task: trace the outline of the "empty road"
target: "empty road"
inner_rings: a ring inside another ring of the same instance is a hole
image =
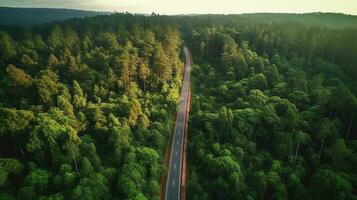
[[[174,132],[172,144],[168,174],[166,186],[165,200],[180,200],[181,181],[182,159],[183,147],[185,130],[186,116],[187,103],[187,99],[189,94],[190,76],[191,64],[191,59],[187,48],[185,46],[184,50],[185,58],[185,63],[184,76],[182,88],[179,102]]]

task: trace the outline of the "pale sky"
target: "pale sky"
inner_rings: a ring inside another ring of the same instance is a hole
[[[151,13],[153,12],[161,14],[201,14],[205,13],[222,14],[236,14],[245,13],[268,12],[300,13],[313,12],[336,12],[357,15],[357,0],[0,0],[0,6],[21,7],[39,7],[62,8],[66,8],[101,11],[110,11],[140,13]]]

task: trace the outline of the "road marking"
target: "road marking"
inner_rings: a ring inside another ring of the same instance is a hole
[[[187,121],[187,114],[189,91],[189,87],[191,62],[188,50],[185,46],[184,51],[186,59],[184,73],[184,77],[180,94],[176,121],[174,134],[172,144],[173,151],[176,153],[170,159],[170,165],[168,175],[169,176],[167,181],[166,188],[165,200],[172,197],[172,198],[179,199],[180,197],[181,178],[177,176],[177,172],[181,173],[181,163],[176,160],[178,156],[178,152],[180,149],[180,156],[183,152],[182,153],[182,149],[184,142],[183,138],[184,136],[185,128]],[[175,179],[179,178],[176,186]],[[174,143],[175,139],[176,141],[177,149]],[[170,181],[172,181],[171,188],[170,187]],[[183,136],[181,136],[181,131],[182,133]],[[174,164],[174,166],[171,165]],[[181,174],[178,175],[181,176]]]

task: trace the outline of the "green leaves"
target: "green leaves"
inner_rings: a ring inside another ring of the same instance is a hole
[[[18,160],[7,158],[0,158],[0,188],[5,186],[8,181],[6,180],[11,179],[15,176],[19,176],[22,172],[24,168],[24,166]]]
[[[51,177],[51,173],[45,170],[41,169],[36,169],[30,173],[25,179],[25,185],[33,187],[37,192],[43,192],[47,190],[49,186],[49,182]]]
[[[31,86],[32,84],[32,77],[24,72],[22,69],[17,68],[13,65],[8,65],[6,69],[6,71],[9,77],[11,82],[11,86],[16,87],[18,86],[27,88]]]
[[[0,158],[0,168],[6,172],[13,175],[20,175],[24,168],[23,164],[18,161],[18,160],[7,158]]]
[[[199,28],[190,28],[188,33],[195,63],[200,67],[193,72],[193,108],[190,113],[189,156],[193,178],[189,180],[188,199],[205,199],[205,193],[212,199],[321,199],[319,193],[324,193],[326,188],[336,191],[332,185],[320,185],[308,175],[317,172],[323,168],[334,169],[333,175],[323,180],[332,179],[340,183],[343,195],[320,195],[327,199],[355,198],[350,189],[354,178],[352,163],[347,160],[352,158],[353,147],[348,145],[349,134],[356,129],[355,101],[353,85],[347,77],[355,73],[347,65],[356,65],[346,60],[335,63],[335,57],[339,54],[331,43],[340,43],[342,35],[335,37],[339,31],[316,28],[297,27],[297,24],[281,24],[257,23],[237,17],[214,17],[202,17],[200,23],[192,23]],[[340,49],[341,55],[347,52],[354,52],[356,48],[352,50]],[[318,192],[311,192],[312,181]],[[208,28],[206,24],[200,25],[204,21],[212,26]],[[318,161],[323,151],[324,156]],[[336,173],[343,180],[336,178]]]
[[[15,41],[12,40],[11,36],[7,33],[3,31],[0,31],[0,54],[2,58],[2,59],[7,60],[13,58],[17,54],[15,46]]]
[[[97,173],[93,174],[87,178],[82,178],[79,183],[78,186],[75,187],[71,196],[72,199],[87,200],[89,199],[94,200],[108,200],[110,196],[107,179],[101,174]]]
[[[80,86],[77,81],[73,81],[73,87],[74,93],[73,91],[74,95],[73,98],[74,106],[78,109],[85,108],[87,100],[84,96],[82,88]]]
[[[53,100],[53,96],[59,93],[58,75],[57,74],[50,70],[46,69],[47,70],[42,70],[40,73],[40,78],[36,79],[36,86],[37,86],[40,97],[43,103],[51,103]]]
[[[32,111],[24,110],[19,110],[7,108],[0,108],[0,136],[6,134],[10,133],[13,134],[17,134],[22,131],[28,128],[31,123],[35,118],[34,114]]]
[[[351,184],[340,175],[330,170],[328,170],[322,169],[324,170],[320,170],[315,174],[313,175],[311,185],[311,189],[313,197],[314,198],[318,200],[327,199],[331,199],[342,200],[348,198],[348,194],[352,191],[352,187]]]
[[[311,141],[310,136],[308,134],[301,131],[300,131],[296,134],[295,138],[297,142],[297,143],[306,144]]]

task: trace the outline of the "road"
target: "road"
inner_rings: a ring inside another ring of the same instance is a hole
[[[183,83],[179,101],[177,114],[174,132],[172,143],[171,153],[170,158],[169,169],[166,186],[165,200],[178,200],[180,199],[182,163],[182,158],[185,129],[186,120],[186,116],[187,104],[187,100],[189,93],[190,78],[191,64],[191,59],[187,48],[185,46],[184,50],[185,58],[185,66]]]

